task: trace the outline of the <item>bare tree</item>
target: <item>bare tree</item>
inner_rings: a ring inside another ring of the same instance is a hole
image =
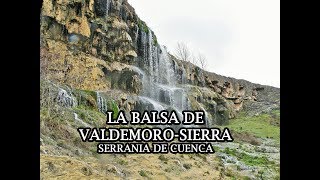
[[[193,52],[191,56],[192,62],[195,66],[196,65],[198,64],[198,60],[196,56],[195,56]]]
[[[207,63],[207,59],[206,58],[203,54],[199,53],[197,57],[197,60],[203,70],[206,70]]]
[[[178,42],[177,44],[176,51],[176,57],[181,60],[192,63],[199,66],[204,70],[206,70],[207,63],[207,59],[206,58],[203,54],[199,53],[196,57],[194,54],[186,44],[182,42]]]
[[[185,43],[179,42],[177,43],[176,52],[176,56],[180,59],[184,61],[186,61],[190,62],[191,53],[188,47]]]

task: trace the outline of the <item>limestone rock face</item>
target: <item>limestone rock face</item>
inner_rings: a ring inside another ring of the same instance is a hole
[[[160,62],[163,50],[159,45],[155,34],[137,15],[133,7],[125,0],[59,0],[55,1],[44,0],[41,13],[41,22],[40,26],[41,34],[41,67],[40,72],[45,78],[60,84],[65,84],[77,89],[108,92],[120,92],[127,96],[141,96],[146,82],[151,80],[144,77],[154,73],[158,73],[159,69],[155,69],[156,65],[165,69],[172,68],[173,74],[179,86],[187,92],[188,100],[194,110],[206,110],[212,124],[226,124],[230,118],[234,118],[241,111],[247,111],[254,114],[279,108],[280,104],[280,89],[252,83],[244,80],[240,80],[205,71],[191,63],[182,61],[169,54],[170,65],[165,67],[166,63]],[[123,98],[116,97],[119,106],[126,110],[134,109],[137,103],[135,99]],[[171,88],[160,91],[163,96],[158,100],[167,103],[171,100],[167,96]],[[139,71],[151,71],[144,74]],[[151,103],[150,107],[155,105]],[[147,59],[155,59],[151,61]]]
[[[111,6],[110,0],[95,0],[94,3],[94,8],[97,16],[102,17],[106,15],[107,15],[107,14],[110,9],[110,4]]]
[[[45,0],[43,3],[41,15],[41,39],[42,65],[46,66],[45,70],[47,78],[61,83],[65,83],[75,88],[90,90],[107,90],[116,84],[121,84],[122,89],[134,92],[139,93],[141,89],[138,78],[125,71],[116,70],[111,66],[107,66],[115,62],[122,62],[126,63],[131,62],[138,56],[134,47],[133,39],[130,34],[133,34],[130,28],[138,18],[132,11],[135,10],[125,1],[103,0],[91,0],[87,1],[77,0],[61,0],[57,1]],[[125,82],[110,83],[115,82],[116,77],[105,75],[111,72],[115,70],[114,74],[122,74],[121,79]]]
[[[54,1],[48,0],[44,0],[43,3],[42,12],[42,16],[47,16],[53,18],[59,23],[63,25],[64,25],[68,32],[69,33],[76,33],[88,37],[90,36],[90,28],[88,20],[86,14],[88,14],[87,11],[90,11],[89,6],[84,6],[82,1],[80,0],[69,1],[67,0]]]
[[[225,112],[228,111],[226,115],[220,116],[223,117],[234,118],[238,112],[243,110],[249,112],[249,114],[253,115],[252,110],[255,114],[263,112],[268,112],[275,109],[279,109],[280,105],[280,89],[274,87],[257,84],[252,83],[245,80],[241,80],[223,76],[210,72],[205,71],[194,65],[188,62],[181,61],[177,59],[173,56],[171,56],[172,61],[174,61],[177,66],[176,68],[176,72],[180,77],[182,84],[186,83],[194,86],[205,87],[209,89],[222,97],[225,102],[221,111]],[[185,79],[183,83],[183,79]]]
[[[106,81],[105,75],[100,67],[105,67],[107,66],[105,61],[96,58],[92,56],[89,56],[80,51],[78,54],[73,54],[64,43],[55,41],[48,40],[47,43],[48,49],[44,48],[41,49],[41,61],[46,63],[46,72],[44,72],[47,78],[53,80],[62,84],[67,84],[73,87],[78,89],[97,90],[105,90],[110,88],[110,82]]]
[[[74,42],[68,42],[70,35],[76,35],[80,37],[80,41],[77,45],[77,49],[85,52],[97,57],[110,61],[129,61],[134,59],[137,55],[133,41],[133,34],[136,33],[136,29],[138,18],[133,9],[126,1],[104,0],[91,0],[87,1],[77,0],[71,0],[57,1],[45,0],[43,3],[41,15],[41,31],[42,39],[50,38],[51,39],[64,41],[69,44],[74,44]]]

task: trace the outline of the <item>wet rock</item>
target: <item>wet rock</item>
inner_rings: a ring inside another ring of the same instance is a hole
[[[57,98],[56,99],[59,104],[65,107],[73,107],[77,105],[77,102],[75,97],[73,97],[73,95],[65,90],[60,88],[58,92]]]
[[[111,0],[94,0],[94,6],[95,12],[98,17],[102,17],[108,15],[109,12],[111,8]]]
[[[72,34],[68,35],[68,40],[70,43],[74,43],[75,44],[79,42],[80,40],[80,36],[76,34]]]
[[[134,57],[134,58],[138,56],[137,55],[135,51],[133,50],[128,51],[126,54],[125,52],[125,56]]]

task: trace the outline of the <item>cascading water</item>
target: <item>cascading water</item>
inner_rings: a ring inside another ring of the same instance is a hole
[[[109,15],[109,13],[111,6],[111,0],[107,0],[106,5],[106,15]]]
[[[214,119],[213,119],[216,124],[217,120],[217,104],[215,102],[214,109]]]
[[[148,104],[152,105],[152,107],[145,109],[150,111],[153,110],[160,111],[165,110],[165,107],[160,103],[150,98],[141,96],[140,95],[139,99],[142,103],[143,101],[143,104]]]
[[[107,104],[105,99],[101,96],[99,92],[96,92],[97,100],[97,104],[99,111],[103,113],[104,114],[106,114],[107,108]]]
[[[135,43],[139,42],[138,41],[139,30],[139,26],[137,24],[136,26],[136,30],[135,39]]]
[[[140,58],[138,64],[139,68],[135,67],[132,69],[140,74],[142,82],[143,90],[139,98],[140,104],[145,105],[139,110],[155,110],[159,111],[164,110],[175,110],[181,119],[183,109],[184,110],[189,110],[190,106],[186,91],[184,88],[177,87],[180,76],[175,72],[176,67],[175,66],[170,58],[166,48],[158,45],[155,45],[151,30],[149,29],[147,33],[143,31],[139,30],[140,39],[138,47],[140,47]]]
[[[73,97],[71,92],[69,93],[65,90],[61,88],[60,87],[58,93],[57,98],[57,102],[61,105],[65,107],[75,107],[77,105],[77,101],[75,97]]]
[[[208,114],[206,110],[204,109],[206,108],[201,107],[202,111],[204,111],[205,115],[205,125],[208,129],[211,125],[208,117]]]

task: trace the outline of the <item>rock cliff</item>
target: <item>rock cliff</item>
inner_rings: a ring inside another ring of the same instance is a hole
[[[126,110],[147,108],[164,109],[172,108],[179,111],[185,109],[203,110],[207,112],[208,124],[226,124],[230,118],[234,118],[240,110],[245,110],[252,115],[279,108],[280,104],[279,97],[281,89],[252,83],[247,81],[226,77],[206,71],[190,63],[182,61],[167,53],[165,48],[159,45],[153,31],[137,16],[133,7],[125,0],[44,0],[41,15],[41,76],[60,84],[65,84],[77,89],[106,92],[115,91],[122,91],[122,98],[115,98],[119,105],[129,103],[133,106]]]
[[[182,178],[187,179],[231,179],[235,178],[250,179],[277,179],[279,172],[279,163],[280,89],[220,75],[205,71],[197,66],[188,62],[180,60],[167,52],[166,48],[158,43],[156,35],[137,15],[133,7],[125,0],[44,0],[42,4],[40,30],[40,73],[41,77],[40,92],[40,136],[41,164],[40,171],[43,179],[51,178],[68,179],[91,178],[95,179],[120,178],[125,179],[129,178],[174,179]],[[175,110],[180,117],[183,110],[204,110],[206,115],[206,126],[230,127],[235,138],[235,143],[215,144],[216,154],[205,155],[193,154],[179,156],[174,154],[162,155],[97,155],[95,143],[83,143],[78,136],[76,129],[80,127],[104,127],[106,110],[116,112],[123,110],[127,113],[131,110]]]

